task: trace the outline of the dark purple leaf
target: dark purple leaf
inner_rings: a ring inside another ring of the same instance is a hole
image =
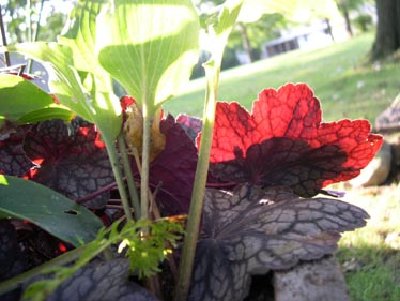
[[[299,260],[310,260],[320,258],[335,251],[341,232],[364,226],[368,215],[364,210],[338,200],[325,198],[304,199],[300,198],[284,187],[271,187],[264,192],[259,186],[245,184],[237,187],[233,192],[214,190],[206,190],[203,216],[201,238],[198,244],[199,250],[196,254],[196,261],[190,300],[243,300],[249,291],[249,275],[264,274],[270,270],[288,269],[296,265]]]
[[[25,126],[25,127],[14,125],[6,121],[0,129],[0,174],[3,174],[11,176],[22,176],[26,174],[30,168],[34,166],[34,165],[28,157],[23,147],[26,131],[29,128]]]
[[[4,220],[0,220],[0,280],[6,279],[8,274],[12,267],[16,259],[19,252],[19,247],[17,239],[17,234],[13,226],[10,221]]]
[[[95,129],[94,125],[88,124],[80,126],[76,122],[68,125],[59,120],[44,121],[33,127],[31,132],[27,136],[25,144],[25,149],[28,155],[35,163],[39,164],[39,168],[31,173],[31,179],[59,192],[73,199],[77,199],[98,191],[104,186],[111,183],[114,179],[105,146]],[[109,197],[107,192],[98,195],[83,204],[91,209],[104,207]]]
[[[177,122],[181,124],[187,135],[195,142],[198,135],[201,132],[202,128],[202,120],[198,118],[192,116],[184,115],[179,115],[176,120]]]
[[[129,263],[127,259],[114,259],[106,262],[94,262],[78,271],[72,278],[66,281],[54,291],[47,301],[95,301],[99,300],[152,301],[157,300],[150,292],[133,282],[128,282],[129,272]]]
[[[160,132],[166,135],[166,147],[156,158],[151,164],[150,171],[150,181],[153,187],[159,186],[159,189],[156,198],[163,215],[171,215],[185,213],[188,211],[189,205],[194,179],[197,161],[197,150],[193,143],[182,128],[180,124],[175,122],[172,116],[168,116],[167,119],[160,121]]]

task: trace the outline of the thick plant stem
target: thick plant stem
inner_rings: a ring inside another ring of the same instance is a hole
[[[121,156],[124,172],[127,182],[128,190],[130,198],[132,202],[135,214],[135,219],[138,220],[140,219],[140,202],[136,186],[131,167],[129,161],[125,144],[125,141],[123,135],[120,135],[118,139],[118,144]]]
[[[203,204],[207,174],[209,163],[215,114],[215,110],[219,75],[219,68],[209,64],[205,69],[207,82],[205,100],[205,105],[203,115],[203,122],[202,135],[200,143],[199,158],[196,171],[194,186],[191,199],[185,238],[182,256],[180,264],[178,281],[176,286],[175,301],[186,301],[189,290],[190,282],[193,268],[197,242],[199,233],[201,215]]]
[[[114,141],[110,141],[108,138],[104,137],[105,142],[110,162],[112,167],[113,173],[116,179],[117,184],[125,214],[128,221],[132,221],[133,219],[130,209],[129,204],[128,197],[126,192],[118,156]]]
[[[143,132],[142,151],[141,174],[140,198],[141,200],[141,212],[140,217],[145,220],[149,218],[149,183],[150,155],[151,133],[151,123],[152,121],[149,115],[149,109],[144,101],[142,112],[143,116]]]
[[[0,295],[17,287],[21,284],[28,280],[37,275],[42,274],[48,273],[54,271],[58,267],[66,264],[78,258],[82,253],[86,245],[83,246],[52,259],[41,265],[18,275],[10,279],[0,283]]]

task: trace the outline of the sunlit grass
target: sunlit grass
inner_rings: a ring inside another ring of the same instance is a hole
[[[324,120],[329,121],[344,118],[366,118],[373,121],[378,114],[389,105],[389,104],[400,91],[400,65],[395,63],[387,63],[381,66],[372,66],[364,63],[373,40],[373,34],[365,34],[357,37],[349,41],[332,45],[325,48],[309,51],[298,50],[287,54],[232,69],[221,73],[221,82],[218,99],[228,101],[238,101],[249,108],[261,90],[268,87],[277,88],[287,82],[305,82],[311,86],[323,104]],[[204,79],[198,79],[189,83],[185,92],[169,102],[166,106],[173,114],[184,113],[200,116],[202,111]]]

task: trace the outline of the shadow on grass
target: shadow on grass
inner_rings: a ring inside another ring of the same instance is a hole
[[[362,244],[355,246],[341,246],[337,254],[337,257],[342,266],[350,295],[352,301],[396,301],[400,300],[400,250],[395,250],[383,245],[374,245]]]

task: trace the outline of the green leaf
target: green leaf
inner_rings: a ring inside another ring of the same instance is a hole
[[[97,36],[102,38],[97,41],[98,58],[101,64],[112,76],[118,80],[128,93],[151,112],[159,105],[178,92],[181,87],[189,78],[192,68],[198,59],[199,25],[198,15],[190,0],[116,0],[104,9],[97,19]]]
[[[68,24],[66,33],[58,37],[58,42],[63,45],[68,46],[73,50],[74,65],[77,70],[81,71],[94,73],[99,72],[104,76],[105,72],[99,63],[95,54],[96,42],[96,18],[102,8],[107,2],[107,0],[99,0],[93,1],[83,0],[79,0],[70,16],[67,24]]]
[[[29,112],[17,120],[17,122],[22,124],[31,123],[36,123],[42,121],[54,119],[60,119],[66,121],[71,121],[76,115],[69,109],[64,106],[55,104],[48,105],[48,107]]]
[[[76,246],[89,242],[95,238],[97,232],[102,226],[100,220],[89,210],[77,204],[72,200],[40,184],[19,178],[0,175],[0,216],[7,216],[27,220],[46,230],[53,235]]]
[[[74,67],[73,52],[70,47],[54,43],[35,42],[37,43],[24,43],[6,47],[10,51],[16,51],[27,56],[43,63],[49,74],[49,86],[52,92],[58,96],[60,103],[73,110],[78,115],[87,120],[96,124],[104,136],[112,140],[116,138],[119,134],[122,122],[121,111],[118,98],[109,91],[105,92],[103,82],[97,79],[91,74],[87,75],[90,80],[83,85],[77,69]]]
[[[41,42],[36,42],[34,43],[23,43],[6,47],[10,51],[16,51],[20,53],[43,63],[49,73],[49,86],[52,92],[57,95],[61,103],[75,111],[80,116],[89,121],[93,121],[92,115],[96,112],[92,102],[88,97],[88,92],[83,88],[77,71],[73,66],[73,57],[71,48],[57,44],[53,42],[49,43]]]
[[[29,123],[58,118],[69,122],[73,117],[73,112],[67,108],[56,104],[54,102],[50,95],[29,81],[19,76],[7,74],[0,74],[0,119],[5,119],[21,123]]]

